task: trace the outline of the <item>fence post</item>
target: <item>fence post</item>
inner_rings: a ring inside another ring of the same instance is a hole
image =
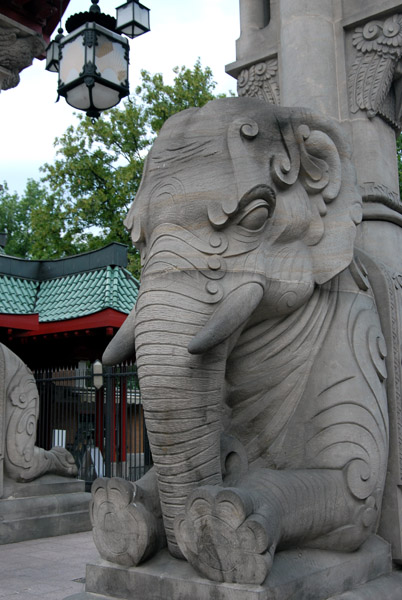
[[[113,405],[113,397],[114,399],[112,380],[112,367],[105,367],[105,377],[106,381],[105,390],[106,394],[105,398],[106,408],[105,431],[105,477],[111,477],[112,453],[112,440],[114,440],[113,413],[114,408]]]

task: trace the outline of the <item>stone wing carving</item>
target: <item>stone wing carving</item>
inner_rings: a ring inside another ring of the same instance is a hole
[[[238,95],[258,98],[271,104],[280,105],[279,88],[277,78],[278,63],[276,58],[270,60],[258,63],[246,69],[242,70],[238,79]]]
[[[368,117],[372,118],[378,114],[393,125],[398,127],[400,102],[397,82],[392,90],[392,85],[399,75],[398,64],[402,54],[402,15],[394,15],[384,21],[371,21],[364,26],[356,28],[352,38],[353,45],[356,50],[355,60],[351,68],[349,79],[350,111],[355,114],[358,110],[366,110]]]

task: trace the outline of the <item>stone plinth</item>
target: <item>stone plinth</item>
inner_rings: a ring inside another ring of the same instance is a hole
[[[0,544],[6,544],[45,537],[49,537],[87,531],[91,529],[88,510],[90,494],[85,492],[85,482],[54,475],[46,475],[30,483],[17,483],[6,479],[4,486],[4,498],[0,499]]]
[[[70,596],[64,600],[111,600],[119,599],[142,600],[242,600],[311,600],[361,600],[375,598],[369,594],[373,584],[363,585],[372,580],[376,580],[375,585],[386,586],[388,600],[400,598],[402,587],[402,574],[390,575],[392,567],[389,545],[380,538],[373,536],[357,552],[351,553],[324,552],[319,550],[299,549],[280,552],[276,555],[272,570],[265,583],[261,586],[218,583],[199,577],[188,563],[173,558],[165,551],[159,552],[157,556],[143,565],[135,568],[125,568],[105,561],[87,565],[86,592]],[[352,595],[347,591],[356,588]]]

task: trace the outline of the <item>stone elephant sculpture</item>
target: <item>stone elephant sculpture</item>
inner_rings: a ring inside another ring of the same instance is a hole
[[[105,352],[104,363],[114,363],[136,352],[142,399],[155,468],[133,487],[119,479],[95,481],[91,510],[95,539],[102,557],[124,565],[138,564],[166,542],[171,555],[188,560],[198,572],[215,581],[261,584],[269,573],[276,550],[296,546],[348,551],[358,548],[377,528],[387,467],[388,445],[385,344],[363,254],[355,253],[354,240],[362,209],[348,146],[340,126],[304,110],[269,106],[253,98],[215,100],[202,108],[187,110],[167,120],[147,159],[141,186],[125,222],[142,257],[141,287],[136,307]]]
[[[63,448],[55,447],[48,451],[36,446],[36,429],[39,412],[39,395],[33,374],[20,358],[5,346],[0,343],[0,499],[3,494],[3,477],[18,482],[29,482],[47,473],[72,477],[77,475],[77,468],[71,454]]]

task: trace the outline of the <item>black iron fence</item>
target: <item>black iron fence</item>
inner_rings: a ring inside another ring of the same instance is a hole
[[[78,367],[36,370],[35,375],[40,397],[40,412],[37,433],[37,445],[48,450],[53,446],[62,446],[69,450],[75,459],[78,469],[80,478],[85,480],[88,488],[97,476],[117,476],[133,481],[141,477],[151,466],[151,459],[135,365],[129,364],[102,368],[101,364],[89,365],[80,363]]]

